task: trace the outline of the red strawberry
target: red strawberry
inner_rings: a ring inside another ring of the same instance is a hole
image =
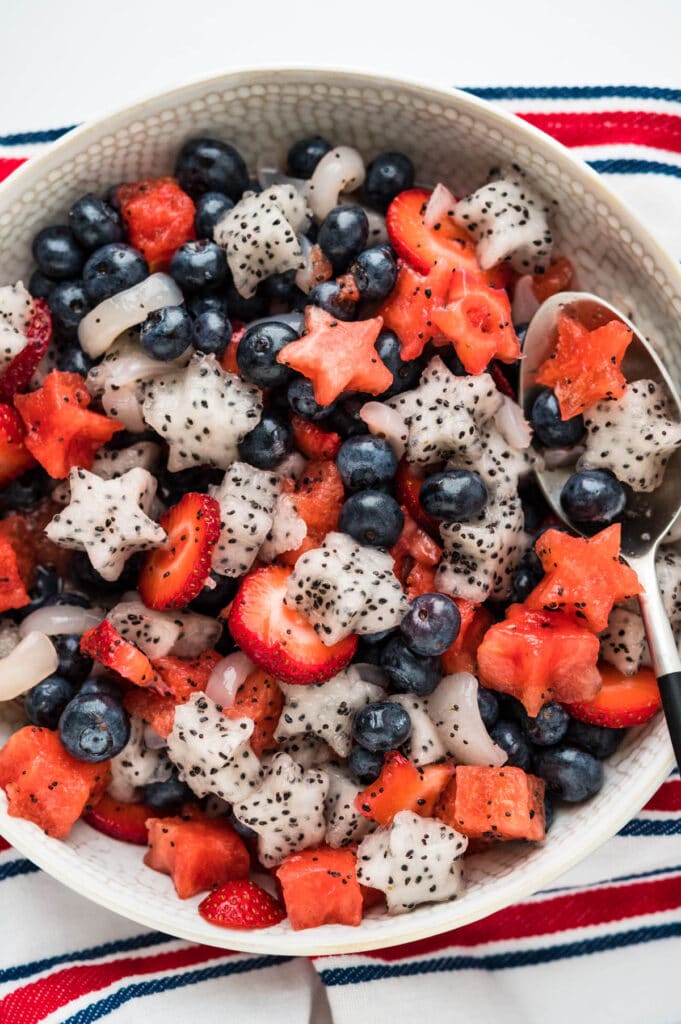
[[[439,537],[439,523],[425,512],[420,504],[419,495],[425,474],[424,470],[402,459],[398,466],[395,481],[395,491],[397,500],[405,507],[410,515],[420,527],[435,537]]]
[[[492,377],[497,388],[500,393],[516,401],[517,401],[517,395],[515,390],[497,362],[493,360],[488,367],[488,371]]]
[[[286,915],[280,903],[254,882],[247,880],[237,880],[224,884],[202,900],[198,907],[200,915],[210,923],[225,928],[248,930],[267,928],[283,921]]]
[[[427,189],[411,189],[402,192],[391,202],[386,214],[386,226],[390,241],[397,254],[413,268],[423,274],[427,274],[436,261],[463,269],[479,270],[472,239],[465,229],[459,227],[449,216],[445,216],[438,227],[425,225],[423,219],[431,194]]]
[[[29,603],[30,599],[19,572],[17,557],[13,547],[5,537],[0,536],[0,612],[23,607]]]
[[[642,668],[632,676],[626,676],[610,665],[602,663],[599,667],[602,687],[591,700],[566,705],[571,716],[581,721],[607,728],[621,728],[643,724],[655,715],[661,709],[661,699],[656,679],[652,669]]]
[[[252,661],[281,681],[292,684],[309,684],[329,679],[349,663],[357,647],[357,637],[352,635],[331,646],[325,646],[312,627],[300,613],[283,604],[287,585],[292,570],[277,566],[270,566],[251,573],[244,579],[232,603],[228,621],[233,639]]]
[[[4,487],[10,482],[18,477],[25,471],[35,465],[35,460],[24,444],[25,430],[22,420],[14,408],[6,404],[0,404],[0,487]]]
[[[212,550],[220,534],[221,525],[219,504],[215,499],[205,494],[190,492],[183,496],[179,503],[166,511],[160,520],[160,525],[166,530],[168,537],[164,545],[148,553],[142,566],[139,579],[139,591],[143,601],[151,609],[181,608],[199,594],[210,570]]]
[[[0,401],[10,401],[16,393],[25,388],[48,348],[52,334],[52,322],[50,310],[44,300],[37,298],[34,302],[34,314],[25,332],[30,342],[9,364],[0,377]]]
[[[147,656],[133,644],[123,639],[111,623],[105,619],[99,625],[88,630],[81,636],[80,650],[136,685],[142,687],[151,687],[163,695],[171,695],[160,677],[155,671]]]
[[[105,793],[95,806],[83,814],[83,820],[100,832],[113,838],[136,845],[147,846],[148,833],[145,822],[149,818],[153,817],[155,812],[144,803],[130,804],[117,801]]]
[[[335,459],[343,440],[338,433],[324,431],[320,426],[297,415],[292,415],[290,421],[295,445],[308,459]]]

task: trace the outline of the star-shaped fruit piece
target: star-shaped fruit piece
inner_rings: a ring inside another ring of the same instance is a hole
[[[70,503],[50,521],[45,531],[50,540],[67,548],[86,551],[93,566],[105,580],[114,581],[120,577],[128,557],[136,551],[144,551],[162,544],[166,538],[166,531],[147,515],[156,492],[156,479],[145,469],[133,468],[115,480],[105,480],[81,468],[75,468],[69,475]]]
[[[640,593],[642,589],[635,571],[620,560],[621,525],[613,524],[590,538],[573,537],[562,531],[551,529],[542,534],[535,547],[546,574],[524,603],[529,609],[538,611],[545,610],[566,612],[585,622],[595,633],[605,629],[613,606]]]
[[[15,396],[15,405],[26,426],[25,446],[52,478],[65,478],[74,466],[89,469],[92,465],[95,452],[117,432],[125,428],[119,421],[91,411],[87,408],[91,400],[81,374],[53,370],[48,374],[42,387],[28,394]]]
[[[619,399],[626,391],[626,381],[619,367],[634,333],[620,321],[615,319],[591,331],[573,317],[563,314],[558,321],[556,349],[536,371],[535,382],[553,388],[559,404],[562,419],[566,420],[582,413],[591,406],[604,399]]]
[[[383,325],[381,316],[362,321],[348,322],[340,321],[319,307],[307,306],[305,312],[306,335],[286,345],[277,356],[278,362],[287,365],[312,381],[316,401],[321,405],[330,405],[343,391],[352,390],[377,395],[387,390],[393,382],[393,375],[378,355],[374,346]]]
[[[457,270],[452,276],[445,307],[433,309],[431,315],[433,323],[453,345],[461,362],[468,373],[477,374],[484,372],[491,359],[497,358],[504,362],[512,362],[518,359],[521,353],[520,345],[512,323],[510,302],[506,290],[489,287],[479,276]]]
[[[418,358],[428,342],[439,333],[439,328],[433,323],[433,310],[444,305],[453,270],[450,264],[436,262],[425,277],[408,266],[400,267],[395,287],[379,311],[386,329],[394,330],[402,344],[401,357],[405,361]]]

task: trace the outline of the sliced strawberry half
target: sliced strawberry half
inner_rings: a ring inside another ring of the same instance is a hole
[[[146,820],[154,817],[154,811],[144,803],[131,804],[118,801],[109,795],[105,793],[95,806],[83,814],[83,820],[98,831],[112,838],[137,845],[146,846],[148,839]]]
[[[24,445],[25,429],[22,421],[16,410],[9,405],[2,403],[0,407],[0,487],[3,487],[36,464],[35,459]]]
[[[29,342],[8,365],[0,377],[0,401],[10,401],[16,393],[23,390],[27,385],[46,352],[52,336],[52,320],[49,308],[44,300],[35,298],[33,316],[27,326],[26,333]]]
[[[286,913],[278,901],[254,882],[247,880],[235,880],[224,884],[204,898],[199,905],[199,914],[210,923],[225,928],[248,930],[267,928],[279,923],[285,919]]]
[[[661,698],[654,672],[648,668],[642,668],[632,676],[627,676],[611,666],[601,662],[599,669],[601,677],[602,687],[591,700],[566,705],[567,709],[572,717],[584,722],[608,728],[621,728],[643,724],[655,715],[661,708]]]
[[[156,672],[146,655],[133,644],[123,638],[109,621],[105,619],[98,626],[93,627],[82,635],[80,645],[81,651],[136,685],[142,687],[151,687],[163,695],[170,695],[160,676]]]
[[[166,511],[159,521],[168,536],[164,545],[151,551],[144,560],[139,579],[139,592],[146,606],[153,609],[182,608],[201,592],[210,569],[212,552],[220,534],[221,524],[219,503],[207,494],[191,492],[184,495],[179,503]]]
[[[297,415],[292,415],[290,420],[293,437],[296,446],[308,459],[325,460],[335,458],[342,443],[342,439],[340,435],[334,432],[325,431],[317,424]]]
[[[390,203],[386,215],[386,227],[391,244],[399,256],[418,272],[425,274],[439,261],[452,267],[480,271],[472,238],[466,230],[458,226],[449,215],[445,215],[436,226],[426,226],[423,219],[432,192],[424,189],[411,189],[402,192]]]
[[[349,663],[357,648],[357,636],[351,635],[331,646],[325,646],[309,623],[300,613],[284,605],[284,598],[291,570],[277,565],[256,570],[244,579],[232,603],[228,620],[233,639],[253,662],[285,683],[305,685],[330,679]]]
[[[419,497],[425,474],[423,470],[403,459],[399,463],[395,479],[395,491],[397,499],[408,511],[417,524],[434,537],[439,537],[439,523],[425,512],[421,506]]]

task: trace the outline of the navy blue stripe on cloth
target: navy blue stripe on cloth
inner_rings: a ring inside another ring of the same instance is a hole
[[[259,956],[240,961],[226,963],[184,973],[131,984],[80,1010],[65,1020],[63,1024],[92,1024],[116,1010],[126,1003],[137,998],[168,991],[232,975],[247,973],[289,962],[295,958],[284,956]]]
[[[619,836],[632,837],[640,837],[681,835],[681,818],[676,819],[634,819],[627,823],[618,833]]]
[[[0,146],[20,146],[52,142],[57,140],[78,125],[72,125],[64,127],[52,129],[10,134],[4,136],[0,136]]]
[[[642,944],[663,939],[681,937],[681,922],[671,922],[666,924],[640,927],[626,932],[604,935],[539,949],[509,951],[477,957],[469,955],[456,955],[415,962],[384,964],[378,963],[364,964],[351,967],[322,969],[319,973],[324,985],[331,986],[355,984],[385,979],[464,970],[480,970],[491,971],[544,964]]]
[[[38,867],[28,860],[22,858],[13,860],[0,864],[0,881],[10,878],[32,873],[39,871]]]
[[[23,979],[60,965],[87,960],[92,960],[118,953],[134,951],[168,943],[178,941],[172,937],[158,932],[150,932],[120,940],[112,941],[96,946],[78,950],[55,956],[36,960],[0,970],[0,984]]]
[[[589,165],[599,173],[612,174],[656,174],[681,178],[681,167],[671,164],[659,161],[619,158],[621,159],[606,159],[589,161]]]
[[[673,102],[681,102],[681,90],[670,88],[620,85],[621,86],[527,86],[461,87],[466,91],[486,100],[520,100],[524,99],[549,100],[610,99],[649,99]]]

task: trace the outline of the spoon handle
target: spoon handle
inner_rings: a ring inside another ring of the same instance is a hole
[[[659,685],[664,711],[677,763],[681,768],[681,659],[668,617],[663,603],[655,570],[654,551],[649,556],[631,561],[645,590],[638,597],[654,670]]]

